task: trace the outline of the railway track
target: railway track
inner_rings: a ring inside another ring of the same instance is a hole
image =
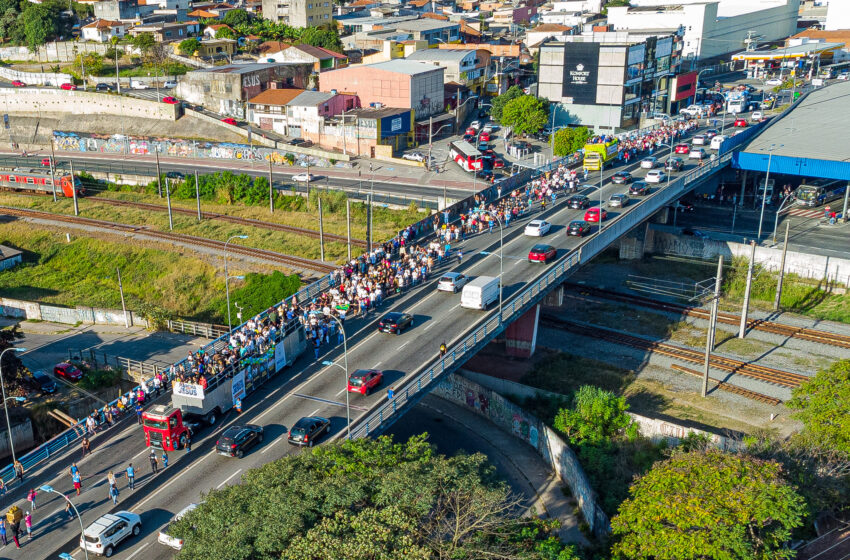
[[[709,320],[711,312],[700,308],[679,304],[660,301],[640,296],[629,295],[599,288],[586,286],[578,284],[566,283],[567,287],[577,292],[600,298],[659,310],[672,312],[694,318]],[[813,329],[792,326],[761,319],[755,319],[747,321],[747,328],[797,339],[850,349],[850,336]],[[730,313],[718,312],[717,320],[722,323],[736,326],[740,325],[740,316]]]
[[[739,387],[714,378],[709,377],[709,380],[714,383],[716,387],[720,390],[741,396],[759,402],[772,405],[777,405],[783,402],[779,399],[775,398]],[[672,364],[671,369],[679,372],[688,374],[699,378],[703,378],[703,373],[677,364]]]
[[[225,247],[225,242],[195,236],[165,232],[149,229],[145,226],[137,226],[105,221],[27,209],[0,206],[0,215],[46,220],[71,224],[111,230],[128,234],[138,234],[163,241],[223,251]],[[338,266],[291,255],[287,255],[271,251],[230,244],[226,248],[230,254],[235,254],[281,264],[291,268],[304,269],[319,272],[325,274],[336,270]]]
[[[651,352],[689,363],[702,364],[704,360],[703,352],[670,344],[650,340],[598,327],[575,323],[549,314],[544,314],[540,320],[544,325],[569,331],[581,335],[631,347]],[[754,364],[712,354],[710,358],[710,366],[721,371],[740,375],[767,383],[787,388],[796,388],[809,379],[803,375]]]
[[[241,225],[285,232],[312,238],[319,239],[320,235],[318,231],[305,228],[222,214],[211,212],[202,212],[202,216],[207,218]],[[134,208],[159,212],[167,212],[167,206],[149,203],[127,201],[100,197],[91,197],[87,200],[99,202],[113,206]],[[172,213],[176,214],[196,216],[198,211],[172,206]],[[325,240],[347,243],[347,237],[335,234],[324,233]],[[364,248],[368,245],[366,240],[352,238],[352,244]]]

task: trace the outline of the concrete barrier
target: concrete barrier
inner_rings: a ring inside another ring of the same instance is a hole
[[[59,86],[64,83],[72,82],[72,76],[68,74],[58,73],[46,73],[24,72],[5,67],[0,67],[0,77],[10,81],[20,80],[29,86],[33,85],[52,86]]]
[[[154,101],[130,97],[80,91],[67,91],[59,89],[29,88],[0,88],[0,101],[9,113],[65,113],[91,115],[101,115],[106,114],[124,117],[175,121],[178,116],[178,106]]]
[[[42,303],[6,298],[0,298],[0,315],[25,320],[38,320],[68,324],[88,323],[99,324],[125,325],[124,310],[106,309],[81,306],[73,308],[41,304]],[[130,325],[149,326],[146,318],[128,310]]]

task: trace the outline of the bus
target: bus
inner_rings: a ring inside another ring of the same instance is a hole
[[[727,105],[726,109],[729,114],[737,114],[747,112],[750,101],[748,92],[744,91],[734,92],[730,93],[727,99]]]
[[[483,169],[483,154],[469,142],[463,141],[450,142],[450,156],[460,167],[469,172]]]
[[[795,202],[802,206],[813,207],[820,206],[826,203],[843,197],[847,186],[847,182],[838,180],[826,179],[813,179],[805,181],[796,189],[794,194]]]

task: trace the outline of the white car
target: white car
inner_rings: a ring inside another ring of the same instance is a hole
[[[86,528],[80,540],[80,547],[101,556],[111,557],[119,544],[132,536],[138,536],[141,531],[141,519],[139,515],[128,511],[120,511],[104,514]]]
[[[463,274],[455,272],[447,272],[440,277],[437,286],[437,291],[445,291],[455,293],[462,289],[469,279],[468,277]]]
[[[849,79],[850,79],[850,74],[846,73],[842,73],[837,76],[838,81],[839,80],[845,81]]]
[[[549,222],[542,220],[531,220],[526,226],[524,230],[524,234],[528,236],[543,236],[550,231],[551,225]]]
[[[751,121],[754,122],[759,122],[763,120],[764,118],[764,114],[760,111],[754,111],[751,116]]]
[[[706,143],[706,136],[702,134],[697,134],[699,135],[695,135],[692,139],[692,145],[705,145]]]
[[[131,85],[131,89],[138,90],[144,90],[149,89],[149,87],[147,83],[135,80],[131,80],[130,87]]]
[[[666,173],[662,170],[652,170],[646,173],[644,180],[648,183],[661,183],[667,179]]]
[[[475,120],[471,122],[470,127],[471,128],[477,131],[482,127],[481,121]]]
[[[770,86],[778,86],[783,84],[785,82],[782,80],[777,78],[773,78],[765,81],[765,85]]]
[[[316,176],[312,174],[306,173],[300,173],[292,176],[292,180],[298,182],[307,182],[316,180]]]
[[[640,167],[644,169],[652,169],[656,167],[658,162],[657,158],[653,157],[654,156],[650,156],[642,159],[640,163]]]
[[[701,115],[703,111],[703,107],[699,105],[694,104],[680,110],[680,114],[684,114],[693,117],[697,117]]]
[[[422,162],[425,160],[425,156],[423,154],[416,152],[411,153],[406,153],[402,155],[402,159],[413,161]]]
[[[169,80],[170,81],[166,81],[163,85],[163,88],[168,89],[172,89],[176,87],[177,87],[177,83],[178,82]]]
[[[158,538],[158,542],[177,550],[181,550],[184,543],[183,539],[172,536],[168,532],[171,525],[175,522],[181,519],[191,511],[198,507],[198,503],[191,503],[181,510],[171,518],[171,520],[159,531]]]
[[[705,158],[707,155],[705,148],[692,148],[688,154],[689,159],[696,159],[700,160]]]

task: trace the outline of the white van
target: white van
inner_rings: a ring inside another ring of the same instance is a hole
[[[713,150],[719,150],[723,141],[725,141],[727,137],[724,135],[716,135],[711,139],[710,148]]]
[[[140,81],[136,80],[132,80],[131,79],[130,84],[131,89],[138,90],[145,90],[149,88],[147,84],[147,83]]]
[[[488,306],[499,298],[500,286],[499,278],[495,277],[481,276],[464,285],[461,298],[461,307],[472,309],[486,309]]]

